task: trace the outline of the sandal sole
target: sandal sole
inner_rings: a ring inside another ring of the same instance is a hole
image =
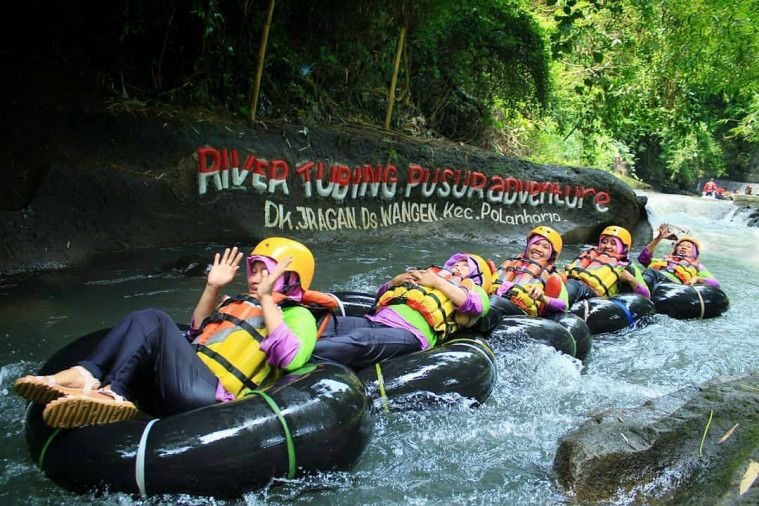
[[[130,402],[113,402],[82,396],[67,396],[50,402],[43,411],[43,419],[47,425],[56,428],[74,428],[83,426],[113,423],[133,419],[139,414],[139,410]]]
[[[15,381],[14,388],[15,392],[20,396],[32,402],[42,404],[46,404],[56,399],[69,394],[82,393],[82,390],[68,388],[58,385],[52,385],[41,380],[30,380],[21,378]]]

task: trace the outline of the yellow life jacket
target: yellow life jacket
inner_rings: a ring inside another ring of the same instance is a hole
[[[201,333],[193,341],[198,356],[219,379],[226,390],[236,396],[240,395],[245,387],[255,390],[258,386],[276,379],[279,371],[266,362],[266,355],[260,348],[260,343],[267,335],[260,303],[248,295],[240,295],[223,302],[201,325]]]
[[[604,254],[594,248],[581,253],[580,256],[566,267],[568,277],[582,281],[592,288],[600,297],[613,297],[618,292],[618,287],[619,277],[616,270],[619,266],[619,260],[612,256]]]
[[[268,334],[263,317],[263,312],[259,302],[245,293],[224,301],[200,326],[201,333],[192,341],[199,357],[219,379],[226,390],[237,397],[247,388],[253,390],[262,385],[271,383],[281,375],[281,370],[266,363],[266,355],[260,348],[260,343]],[[276,293],[274,299],[278,303],[304,306],[321,319],[316,337],[322,333],[331,314],[339,306],[336,297],[309,290],[304,292],[300,303],[288,301],[284,295]]]
[[[443,340],[461,328],[472,327],[479,317],[458,312],[451,299],[440,290],[410,283],[404,283],[389,289],[379,298],[376,307],[383,307],[404,304],[419,312],[433,331],[437,334],[439,339]],[[475,283],[470,279],[466,279],[456,284],[470,291],[474,289]]]
[[[700,265],[698,261],[694,259],[681,257],[674,255],[666,255],[661,259],[653,259],[647,268],[662,271],[672,279],[674,275],[673,281],[676,280],[683,284],[688,284],[692,278],[697,278],[700,270]]]
[[[508,282],[514,283],[503,296],[508,299],[527,314],[534,317],[539,314],[541,303],[529,296],[530,289],[538,284],[545,289],[546,284],[555,268],[553,264],[544,266],[521,255],[518,255],[503,262],[496,272],[498,285]]]

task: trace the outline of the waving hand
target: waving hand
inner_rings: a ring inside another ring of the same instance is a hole
[[[221,256],[219,253],[215,253],[214,261],[208,274],[207,282],[208,286],[216,288],[222,288],[231,282],[234,278],[239,268],[244,253],[238,251],[238,247],[234,247],[230,250],[228,247]]]

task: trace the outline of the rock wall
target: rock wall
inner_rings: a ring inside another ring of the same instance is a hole
[[[631,189],[608,173],[590,169],[538,165],[462,145],[432,140],[425,141],[369,128],[345,127],[317,128],[275,123],[253,129],[234,125],[155,117],[64,111],[14,117],[2,144],[7,157],[0,195],[0,273],[72,265],[96,253],[199,242],[250,242],[265,235],[285,235],[313,242],[384,240],[409,232],[418,238],[429,234],[497,240],[520,236],[541,223],[558,229],[568,242],[593,242],[601,228],[612,223],[628,227],[639,237],[650,237],[644,207]]]

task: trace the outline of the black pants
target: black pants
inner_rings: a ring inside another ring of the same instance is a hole
[[[598,297],[598,294],[586,284],[576,279],[568,279],[566,283],[566,287],[570,306],[578,301]]]
[[[660,271],[652,269],[647,269],[643,272],[642,276],[646,284],[649,288],[651,293],[662,283],[674,283],[673,281]]]
[[[389,358],[420,350],[421,344],[417,337],[411,332],[405,329],[395,328],[373,322],[363,317],[335,317],[333,324],[329,325],[316,344],[313,355],[316,360],[329,360],[341,363],[356,369],[360,369]]]
[[[216,403],[216,388],[219,380],[198,357],[193,347],[171,318],[164,312],[152,308],[130,313],[124,318],[104,337],[90,356],[79,364],[88,370],[105,385],[110,384],[113,391],[132,401],[137,401],[144,410],[162,417]]]

